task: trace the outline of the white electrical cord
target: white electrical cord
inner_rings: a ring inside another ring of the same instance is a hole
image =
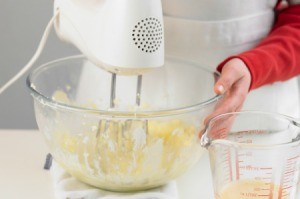
[[[41,54],[45,46],[47,40],[51,31],[55,20],[59,13],[59,10],[56,11],[56,12],[49,22],[44,32],[38,47],[35,53],[28,63],[13,77],[5,84],[3,85],[5,86],[0,87],[0,95],[8,88],[13,84],[27,72],[34,64]]]

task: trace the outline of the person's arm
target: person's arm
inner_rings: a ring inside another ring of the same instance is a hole
[[[264,85],[279,81],[283,81],[300,74],[300,5],[294,5],[284,10],[280,13],[272,30],[268,36],[255,48],[236,56],[231,57],[219,65],[218,70],[221,71],[227,61],[234,57],[243,60],[250,72],[252,77],[250,89],[254,89]]]
[[[215,85],[214,89],[217,94],[221,94],[226,93],[223,99],[212,114],[204,121],[206,122],[211,118],[219,114],[228,112],[237,111],[241,109],[249,91],[258,87],[278,81],[283,81],[300,74],[300,4],[292,5],[288,8],[280,12],[272,30],[268,36],[255,48],[235,56],[230,57],[220,64],[217,69],[221,72],[221,76]]]

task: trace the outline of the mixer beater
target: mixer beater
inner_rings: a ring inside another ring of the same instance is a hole
[[[105,119],[101,119],[99,122],[96,136],[97,138],[101,135],[105,134],[109,131],[113,131],[116,135],[121,135],[122,138],[126,132],[132,132],[132,128],[135,128],[135,130],[138,130],[143,133],[148,133],[148,121],[146,120],[141,120],[127,119],[124,121],[117,121]],[[117,74],[112,72],[111,82],[110,104],[110,109],[111,109],[115,108],[116,96],[116,95]],[[136,107],[140,107],[141,103],[142,80],[142,75],[138,75],[137,77],[137,81],[136,96],[135,103]]]
[[[141,104],[142,75],[150,70],[164,65],[163,17],[161,0],[112,0],[108,1],[100,0],[96,1],[76,0],[55,0],[55,9],[60,11],[59,19],[55,21],[55,26],[57,34],[62,40],[72,43],[92,62],[96,65],[112,74],[111,82],[110,105],[111,110],[116,109],[116,87],[118,75],[132,75],[137,76],[137,81],[135,105],[138,108]],[[124,121],[116,121],[112,118],[110,119],[100,119],[98,126],[97,137],[108,131],[113,131],[117,134],[123,134],[130,129],[140,130],[140,134],[148,131],[148,122],[142,120],[128,119]],[[133,110],[133,117],[135,113]]]
[[[115,107],[116,97],[116,88],[117,78],[117,74],[113,73],[112,74],[111,81],[111,85],[110,102],[110,108],[114,108]],[[137,81],[136,98],[136,106],[138,106],[139,108],[141,101],[141,97],[142,81],[142,75],[138,75],[137,77]]]

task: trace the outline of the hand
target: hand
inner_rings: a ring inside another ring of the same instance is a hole
[[[205,124],[207,124],[208,120],[220,114],[231,112],[240,111],[246,98],[249,91],[250,86],[251,82],[251,74],[244,62],[241,59],[235,58],[229,61],[224,65],[222,70],[220,79],[216,83],[214,87],[214,92],[217,94],[224,94],[224,98],[219,102],[215,108],[214,112],[208,116],[205,120]]]

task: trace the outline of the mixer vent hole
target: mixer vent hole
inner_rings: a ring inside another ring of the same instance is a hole
[[[163,29],[162,24],[158,19],[151,17],[149,17],[142,20],[135,25],[133,30],[132,33],[133,40],[136,46],[144,52],[149,53],[153,53],[158,50],[161,45],[163,41]],[[138,43],[135,41],[139,41]]]

